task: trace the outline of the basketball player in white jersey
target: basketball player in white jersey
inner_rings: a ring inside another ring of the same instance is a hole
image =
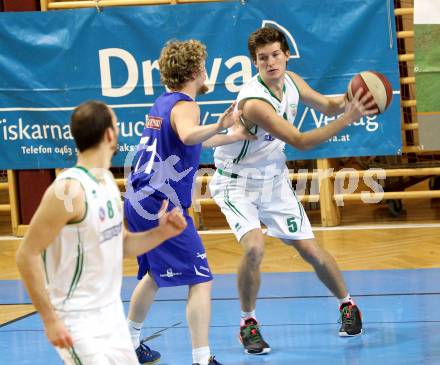
[[[138,364],[128,331],[120,295],[122,280],[122,259],[127,256],[135,257],[158,246],[161,242],[179,234],[186,226],[185,220],[179,211],[175,209],[166,213],[167,203],[162,204],[162,215],[158,227],[139,233],[130,233],[124,229],[120,192],[109,169],[112,157],[117,149],[118,129],[114,112],[102,102],[89,101],[76,108],[71,119],[71,131],[79,152],[76,166],[61,173],[45,193],[16,256],[18,268],[34,305],[43,320],[46,334],[49,340],[55,347],[65,364],[102,365],[134,365]]]
[[[241,306],[240,338],[246,353],[258,355],[270,352],[271,348],[261,335],[255,312],[257,295],[260,284],[260,266],[264,251],[264,240],[260,220],[267,226],[267,234],[280,239],[285,243],[295,248],[306,261],[312,265],[318,277],[339,300],[342,325],[339,331],[340,336],[352,336],[362,333],[362,324],[360,312],[348,292],[340,271],[333,257],[317,244],[305,211],[296,196],[287,177],[284,149],[286,143],[300,150],[311,148],[335,135],[349,124],[364,116],[377,113],[369,93],[360,99],[361,89],[349,103],[345,97],[326,97],[312,89],[301,77],[285,69],[290,55],[287,42],[283,33],[273,28],[262,28],[251,34],[248,43],[250,55],[259,73],[243,86],[237,98],[237,104],[242,113],[242,122],[258,139],[254,141],[244,141],[216,148],[214,155],[217,170],[210,185],[211,194],[221,209],[244,252],[238,271],[238,288]],[[293,124],[300,101],[327,115],[344,114],[327,126],[301,133]]]

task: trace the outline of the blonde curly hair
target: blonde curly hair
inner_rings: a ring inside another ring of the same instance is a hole
[[[207,56],[206,47],[201,42],[191,39],[186,41],[181,41],[175,40],[167,42],[166,46],[162,49],[159,61],[159,65],[161,82],[171,90],[178,90],[182,89],[185,83],[194,79],[194,74],[199,74],[203,66]]]

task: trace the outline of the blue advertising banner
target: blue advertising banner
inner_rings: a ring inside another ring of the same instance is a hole
[[[120,152],[113,160],[114,166],[123,166],[128,152],[136,149],[150,105],[165,90],[160,84],[158,60],[161,49],[168,39],[198,39],[207,45],[208,55],[206,64],[210,91],[198,100],[201,107],[201,123],[213,123],[235,98],[242,85],[256,72],[247,53],[247,38],[250,33],[264,25],[276,26],[287,34],[291,50],[290,69],[303,77],[313,88],[326,95],[343,95],[351,77],[363,70],[375,70],[385,74],[391,82],[395,94],[399,94],[399,81],[393,6],[382,0],[357,1],[341,0],[326,2],[319,0],[252,0],[243,4],[239,1],[197,4],[110,8],[98,13],[95,8],[41,13],[0,13],[0,142],[1,146],[0,169],[33,169],[71,166],[75,160],[75,150],[69,126],[69,117],[75,106],[88,99],[102,100],[114,108],[119,120],[120,134]],[[310,151],[302,152],[289,147],[286,151],[288,159],[301,159],[398,154],[401,148],[400,113],[400,97],[396,95],[385,114],[362,119],[348,127],[338,136]],[[294,125],[302,131],[320,127],[334,120],[304,105],[299,111]],[[212,150],[205,150],[202,155],[202,163],[212,163]]]

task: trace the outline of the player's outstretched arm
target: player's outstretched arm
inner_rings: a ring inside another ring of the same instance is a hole
[[[134,257],[147,252],[153,249],[165,241],[180,234],[187,226],[186,220],[178,208],[174,208],[170,211],[166,212],[168,205],[168,200],[164,200],[158,214],[159,216],[159,226],[144,232],[134,233],[124,230],[124,256],[129,257]]]
[[[232,126],[227,134],[218,134],[210,138],[201,144],[206,148],[210,148],[230,144],[238,141],[249,140],[256,140],[257,138],[256,136],[249,134],[248,130],[239,122],[237,122]],[[241,111],[237,111],[238,115],[241,116]]]
[[[50,186],[44,195],[40,204],[32,219],[27,232],[16,254],[16,261],[19,271],[33,304],[39,313],[44,323],[46,334],[50,342],[55,346],[68,349],[74,345],[71,337],[64,325],[58,318],[52,305],[45,287],[45,280],[42,265],[41,254],[54,240],[61,230],[67,223],[81,220],[86,212],[83,191],[79,183],[73,180],[57,181]]]
[[[171,122],[174,129],[182,142],[187,145],[193,145],[202,143],[222,131],[231,126],[238,121],[239,115],[234,112],[235,103],[232,104],[222,115],[219,119],[218,123],[206,125],[200,125],[200,110],[198,106],[195,102],[180,102],[172,109],[171,116]]]
[[[359,119],[360,117],[377,113],[377,109],[371,109],[375,104],[369,92],[361,98],[362,89],[359,89],[352,101],[345,104],[345,113],[338,119],[322,128],[319,128],[303,133],[278,115],[270,104],[259,99],[250,99],[246,101],[242,107],[244,118],[258,125],[275,137],[287,143],[300,150],[305,150],[313,147],[335,135],[349,124]]]

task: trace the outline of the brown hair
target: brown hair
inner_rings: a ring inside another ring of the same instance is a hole
[[[271,27],[265,27],[257,30],[250,35],[248,41],[248,49],[252,59],[255,63],[256,59],[256,52],[257,48],[270,44],[277,42],[280,42],[281,49],[284,53],[290,50],[285,36],[282,32],[275,28]]]
[[[199,73],[207,56],[206,47],[200,42],[192,39],[185,41],[178,41],[176,40],[168,42],[161,52],[159,60],[159,65],[161,78],[161,82],[171,90],[178,90],[182,89],[185,83],[194,79],[194,75]]]
[[[113,115],[109,107],[104,103],[99,101],[95,101],[88,101],[78,106],[74,111],[71,117],[71,124],[70,122],[71,131],[78,149],[81,152],[96,146],[102,141],[105,131],[109,128],[113,128]]]

